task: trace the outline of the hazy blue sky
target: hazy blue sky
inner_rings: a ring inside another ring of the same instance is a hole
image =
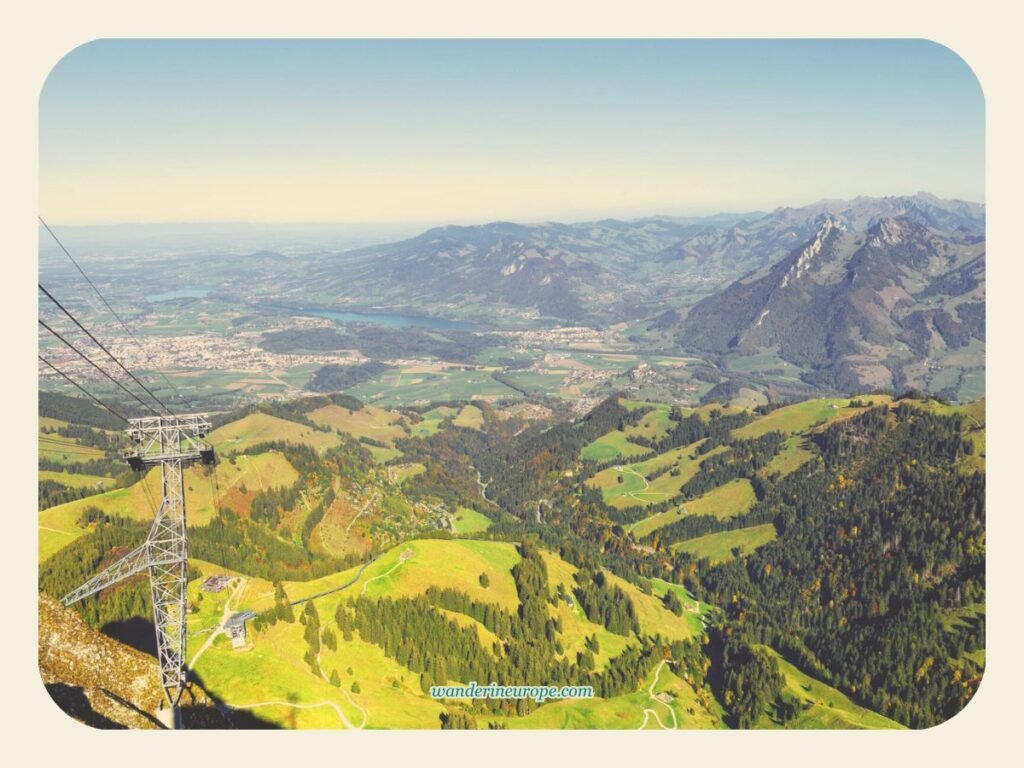
[[[122,41],[93,42],[71,52],[54,67],[40,98],[41,215],[57,224],[136,221],[407,221],[462,222],[498,219],[540,220],[766,209],[827,198],[919,192],[983,201],[984,187],[984,104],[979,86],[968,66],[944,47],[925,41]]]

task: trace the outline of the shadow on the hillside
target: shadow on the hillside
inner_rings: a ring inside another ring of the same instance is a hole
[[[61,683],[49,683],[45,685],[46,690],[55,703],[60,709],[71,717],[91,727],[99,729],[125,729],[127,727],[95,711],[85,694],[82,688]]]
[[[157,653],[155,630],[152,621],[139,617],[134,617],[128,620],[111,622],[104,624],[101,629],[102,633],[118,641],[150,656],[156,659]]]
[[[186,729],[238,729],[242,730],[263,729],[277,729],[281,726],[264,719],[250,710],[235,709],[208,691],[203,684],[201,677],[191,670],[189,676],[191,683],[184,693],[180,704],[183,724]],[[211,703],[206,705],[195,704],[193,685],[201,688]]]
[[[160,728],[164,727],[157,718],[137,706],[131,702],[105,688],[100,688],[101,692],[110,699],[120,705],[134,712],[147,720],[156,727]]]

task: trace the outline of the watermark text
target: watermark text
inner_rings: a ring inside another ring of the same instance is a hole
[[[436,699],[532,699],[539,703],[551,699],[588,699],[594,697],[593,686],[502,685],[493,682],[487,685],[479,685],[474,681],[464,685],[431,686],[430,695]]]

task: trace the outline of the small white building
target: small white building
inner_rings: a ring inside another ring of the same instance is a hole
[[[233,648],[241,648],[245,646],[246,642],[246,631],[245,622],[257,614],[253,611],[247,611],[233,614],[225,624],[225,631],[231,639]]]

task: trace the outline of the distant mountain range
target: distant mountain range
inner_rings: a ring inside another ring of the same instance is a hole
[[[950,366],[963,370],[983,363],[985,206],[921,193],[910,196],[826,200],[798,208],[779,208],[771,212],[684,218],[654,217],[630,221],[524,224],[497,221],[486,225],[437,227],[408,240],[339,253],[322,253],[291,261],[286,274],[272,286],[279,297],[350,306],[401,307],[427,314],[488,320],[549,318],[556,321],[604,326],[625,322],[678,349],[714,355],[741,355],[770,352],[799,369],[803,381],[818,388],[850,390],[870,386],[891,388],[922,379],[921,372]]]
[[[913,196],[824,201],[799,208],[780,208],[772,212],[684,218],[655,217],[631,221],[609,220],[569,224],[551,223],[528,225],[500,221],[476,226],[437,227],[407,240],[319,257],[305,265],[293,288],[347,297],[362,295],[384,303],[419,303],[436,310],[477,306],[489,311],[501,305],[562,320],[588,320],[599,323],[645,316],[653,302],[669,301],[700,291],[707,292],[784,258],[814,235],[825,217],[833,217],[849,231],[865,231],[883,218],[899,218],[924,226],[955,242],[972,243],[984,238],[984,206],[972,203],[942,200],[923,193]]]
[[[316,265],[303,271],[302,286],[315,285],[319,291],[348,296],[355,292],[374,297],[384,303],[420,304],[433,311],[477,306],[485,314],[502,305],[521,312],[572,321],[606,322],[635,314],[635,306],[658,292],[638,281],[638,272],[657,267],[668,273],[658,256],[674,245],[738,221],[741,217],[725,215],[698,219],[655,218],[632,221],[607,220],[576,224],[549,223],[533,225],[499,222],[476,226],[450,226],[431,229],[412,239],[317,259]]]
[[[859,197],[852,200],[826,200],[799,208],[780,208],[759,218],[741,220],[728,227],[710,229],[705,233],[685,240],[665,250],[661,256],[667,262],[682,261],[705,274],[738,275],[775,262],[812,237],[826,217],[832,217],[850,231],[864,231],[884,218],[903,218],[958,238],[975,239],[984,237],[984,206],[958,201],[944,201],[923,192],[914,196],[875,198]]]

